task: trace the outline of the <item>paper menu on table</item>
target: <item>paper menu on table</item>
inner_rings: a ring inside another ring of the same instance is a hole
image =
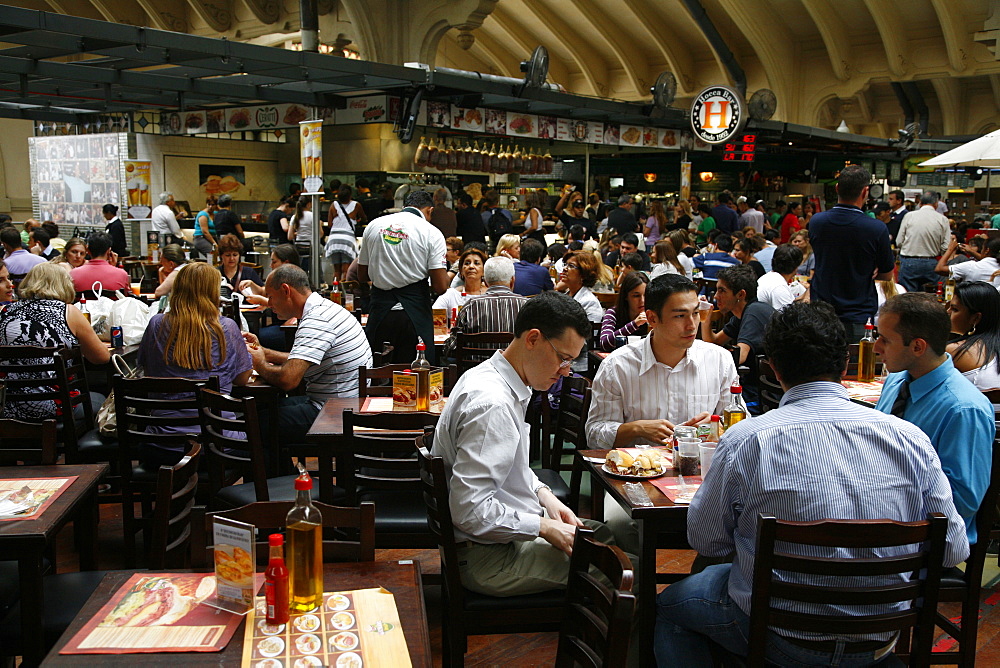
[[[77,476],[68,477],[27,479],[23,478],[0,479],[0,521],[33,519],[39,516],[72,482],[76,480]]]
[[[692,498],[697,490],[701,486],[702,480],[702,476],[683,476],[683,489],[680,477],[664,477],[650,480],[649,482],[667,496],[674,503],[680,505],[685,505],[690,503]]]

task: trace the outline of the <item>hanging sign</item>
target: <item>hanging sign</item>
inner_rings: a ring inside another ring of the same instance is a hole
[[[746,108],[742,97],[737,91],[725,86],[711,86],[701,91],[692,104],[690,115],[691,126],[697,138],[710,144],[720,144],[728,141],[741,131],[746,121]]]

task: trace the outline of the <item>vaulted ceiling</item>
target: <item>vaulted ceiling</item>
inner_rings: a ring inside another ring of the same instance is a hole
[[[903,124],[903,111],[890,83],[911,80],[928,108],[930,136],[976,134],[997,128],[1000,117],[1000,0],[319,0],[321,41],[331,43],[342,34],[365,59],[399,63],[409,60],[434,60],[432,64],[520,78],[519,64],[538,45],[546,46],[550,55],[549,80],[576,94],[632,100],[650,100],[649,88],[661,72],[671,71],[679,82],[675,107],[685,108],[702,86],[733,82],[723,51],[715,48],[694,16],[703,11],[746,76],[748,95],[764,87],[773,90],[779,102],[774,119],[833,129],[844,121],[854,133],[892,137]],[[98,19],[285,47],[298,40],[298,0],[17,0],[13,5]]]

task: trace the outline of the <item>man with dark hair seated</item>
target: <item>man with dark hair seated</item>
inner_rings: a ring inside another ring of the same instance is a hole
[[[514,263],[515,277],[514,292],[523,296],[532,296],[553,288],[553,284],[548,270],[540,266],[540,262],[545,255],[546,249],[542,243],[535,239],[528,238],[521,242],[520,259]]]
[[[996,432],[993,407],[988,399],[956,369],[946,347],[950,331],[950,316],[931,294],[907,293],[890,298],[879,311],[879,337],[874,346],[890,373],[884,385],[876,409],[897,416],[915,425],[928,436],[938,454],[951,486],[955,505],[967,528],[969,543],[975,543],[977,539],[974,519],[990,481],[993,443]]]
[[[129,274],[117,266],[118,259],[112,248],[112,237],[105,232],[94,232],[87,237],[87,250],[92,259],[83,265],[71,270],[70,275],[74,283],[74,289],[79,293],[93,290],[94,283],[100,281],[103,291],[112,291],[121,290],[126,292],[130,290],[130,279]]]
[[[773,255],[772,262],[772,269],[758,280],[757,293],[758,301],[769,304],[775,311],[785,307],[796,301],[796,294],[791,285],[803,258],[803,252],[794,245],[786,243],[778,246]]]
[[[942,513],[949,519],[944,566],[960,564],[970,553],[964,525],[955,508],[949,484],[927,436],[904,421],[852,403],[840,380],[847,364],[848,339],[833,307],[824,303],[795,304],[775,314],[767,329],[763,344],[785,393],[780,408],[731,426],[720,441],[710,468],[687,513],[688,541],[703,557],[734,556],[731,564],[716,564],[669,586],[658,597],[654,649],[658,666],[710,666],[712,642],[739,656],[746,656],[758,515],[765,513],[786,521],[890,519],[903,522],[923,521],[929,513]],[[873,665],[891,652],[897,637],[890,633],[872,633],[846,638],[823,633],[794,633],[774,628],[768,631],[767,660],[772,665]],[[850,615],[851,605],[778,603],[794,613]],[[817,549],[809,554],[831,558],[871,557],[871,550]],[[886,576],[883,581],[852,585],[850,578],[842,578],[844,586],[900,586],[900,576]],[[909,548],[878,549],[878,556],[887,559],[908,552]],[[784,579],[803,584],[813,583],[813,576],[793,574]],[[858,613],[875,614],[881,612],[865,605]],[[885,613],[900,609],[897,605],[885,605]]]
[[[636,253],[642,258],[642,265],[639,270],[650,272],[652,268],[651,260],[648,254],[645,250],[640,250],[638,236],[633,233],[629,233],[622,236],[618,250],[609,254],[606,263],[609,266],[616,266],[620,264],[621,258],[628,254]]]
[[[595,539],[615,544],[613,533],[601,522],[580,519],[542,484],[529,467],[529,434],[524,418],[533,390],[545,391],[567,374],[592,330],[584,308],[569,296],[550,290],[526,301],[514,324],[514,342],[459,378],[437,425],[432,452],[444,458],[448,472],[451,510],[459,545],[458,558],[463,584],[474,592],[494,596],[513,596],[564,588],[569,575],[569,558],[577,526],[586,526],[595,530]]]
[[[693,260],[696,268],[701,269],[703,278],[707,280],[716,280],[719,271],[727,267],[741,264],[740,260],[731,255],[734,245],[733,237],[728,234],[720,232],[716,235],[714,240],[716,251],[694,256]]]

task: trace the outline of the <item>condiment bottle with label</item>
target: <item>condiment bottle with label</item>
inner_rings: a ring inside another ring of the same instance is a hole
[[[718,442],[720,435],[720,426],[721,416],[717,415],[712,415],[709,422],[705,423],[699,425],[697,434],[699,439],[704,442]]]
[[[289,539],[289,585],[290,610],[294,612],[310,612],[321,605],[323,589],[322,536],[322,516],[318,509],[313,505],[310,496],[314,481],[300,463],[300,475],[295,480],[296,500],[286,519],[286,526]]]
[[[286,624],[289,620],[289,573],[284,560],[284,537],[280,534],[270,534],[269,539],[269,563],[265,573],[266,623],[272,625]]]
[[[874,328],[870,317],[865,325],[865,334],[859,342],[858,375],[859,382],[873,382],[875,379],[875,360],[874,343],[875,345]]]
[[[731,388],[731,403],[724,409],[721,422],[724,429],[728,429],[748,416],[748,411],[742,397],[742,387],[734,384]]]
[[[417,355],[411,366],[411,370],[417,374],[417,384],[416,411],[430,411],[429,394],[429,378],[431,366],[425,355],[426,347],[422,340],[418,338],[418,343],[416,347]]]
[[[340,305],[343,305],[343,294],[341,286],[338,279],[335,276],[330,294],[330,299],[334,302]]]

